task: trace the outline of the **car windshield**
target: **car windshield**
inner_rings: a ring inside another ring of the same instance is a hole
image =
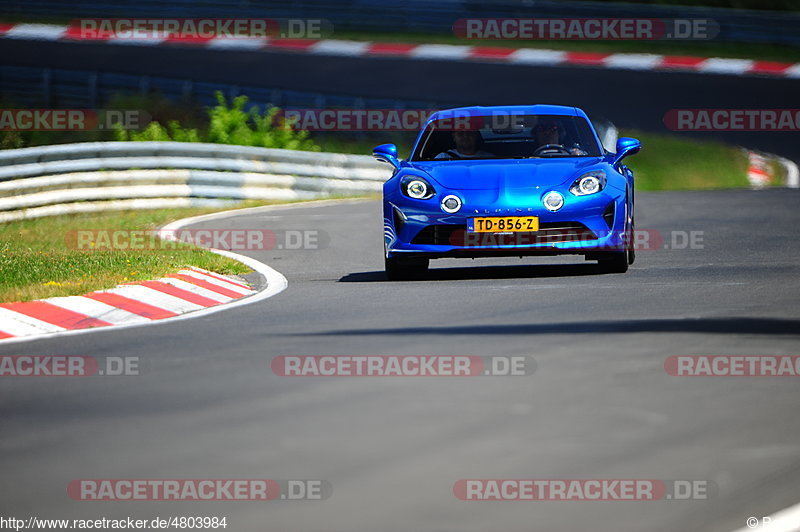
[[[587,119],[575,116],[536,114],[503,114],[460,116],[454,112],[453,116],[432,121],[423,132],[412,157],[412,161],[484,159],[550,158],[565,157],[597,157],[603,155]]]

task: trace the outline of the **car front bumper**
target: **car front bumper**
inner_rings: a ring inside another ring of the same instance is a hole
[[[628,211],[624,195],[614,190],[606,190],[593,196],[569,197],[565,193],[565,205],[558,212],[550,212],[542,206],[498,206],[497,202],[475,206],[465,206],[459,213],[449,214],[442,211],[437,200],[414,200],[400,196],[384,202],[384,238],[387,258],[411,255],[428,258],[460,257],[471,258],[482,257],[581,254],[593,257],[625,250],[627,238],[626,233]],[[540,230],[536,232],[518,233],[472,233],[465,231],[469,217],[535,216],[539,218]]]

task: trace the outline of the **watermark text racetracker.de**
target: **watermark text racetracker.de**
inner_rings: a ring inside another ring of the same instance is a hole
[[[490,128],[494,130],[518,130],[524,127],[529,118],[522,114],[500,110],[479,111],[456,109],[444,112],[429,108],[396,109],[378,108],[283,108],[273,116],[274,126],[313,132],[322,131],[418,131],[426,124],[433,114],[438,113],[435,124],[436,130],[453,131],[478,130],[484,128]]]
[[[529,356],[515,356],[431,355],[341,355],[293,356],[283,355],[272,358],[271,369],[275,375],[290,377],[463,377],[486,376],[528,376],[534,374],[536,367],[535,360]]]
[[[458,499],[466,501],[649,501],[672,500],[706,500],[716,495],[718,488],[714,482],[706,480],[611,479],[551,479],[463,479],[456,482],[453,487],[453,493]]]
[[[419,131],[436,110],[432,109],[393,109],[371,108],[358,109],[340,108],[284,108],[273,117],[274,125],[310,132],[341,131]],[[437,121],[437,128],[454,131],[476,129],[471,113],[454,111],[450,117]],[[497,116],[497,126],[501,125]]]
[[[69,230],[65,235],[65,243],[69,248],[84,251],[169,251],[174,250],[186,244],[191,244],[202,247],[235,251],[298,250],[318,250],[326,248],[330,241],[329,233],[316,229],[287,229],[281,230],[251,229],[217,229],[211,228],[158,230],[87,229]]]
[[[123,129],[128,130],[139,130],[144,128],[150,123],[152,118],[150,114],[142,110],[122,109],[66,109],[62,108],[54,109],[32,108],[2,108],[0,112],[0,131],[86,131]]]
[[[324,500],[332,495],[333,488],[329,481],[318,479],[293,479],[287,480],[259,479],[81,479],[68,482],[67,493],[71,499],[79,501],[227,501]]]
[[[207,40],[217,38],[233,39],[242,38],[257,38],[320,39],[333,34],[333,23],[324,19],[278,18],[93,18],[72,20],[70,35],[82,39],[109,40],[146,40],[150,39],[165,40]]]
[[[666,112],[662,119],[666,127],[673,131],[760,131],[793,132],[800,131],[800,109],[713,109],[709,108],[703,109],[671,109]]]
[[[669,375],[681,377],[800,377],[800,356],[796,355],[674,355],[667,358],[664,363],[664,369]]]
[[[466,39],[495,40],[706,40],[715,38],[719,33],[719,24],[711,19],[600,18],[461,18],[453,24],[453,32],[458,37]]]
[[[0,377],[77,377],[100,376],[135,376],[141,374],[142,368],[139,357],[133,356],[107,356],[103,357],[70,355],[0,355]]]
[[[617,240],[625,242],[632,238],[632,248],[638,251],[671,250],[694,250],[705,249],[705,233],[701,230],[674,230],[667,232],[645,229],[635,229],[632,235],[626,232],[604,231],[595,232],[587,229],[565,229],[545,230],[526,232],[503,231],[493,232],[472,232],[465,230],[457,230],[452,232],[449,238],[450,245],[462,247],[501,248],[505,246],[523,246],[546,245],[558,243],[578,243],[582,249],[592,249],[603,250],[613,245],[609,241]],[[505,218],[497,217],[498,221]]]

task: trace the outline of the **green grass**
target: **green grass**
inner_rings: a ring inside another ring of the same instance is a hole
[[[634,171],[637,190],[687,190],[749,187],[747,176],[748,159],[739,148],[714,141],[689,140],[673,135],[647,133],[630,130],[622,130],[619,135],[641,139],[643,147],[640,153],[627,158],[625,163]]]
[[[168,250],[148,251],[102,251],[78,250],[70,233],[79,230],[131,230],[154,229],[172,220],[212,212],[216,209],[170,209],[153,211],[133,211],[48,217],[0,224],[0,302],[24,301],[57,296],[78,295],[115,286],[120,283],[155,279],[190,265],[225,274],[242,274],[250,270],[238,262],[189,245],[182,244]]]

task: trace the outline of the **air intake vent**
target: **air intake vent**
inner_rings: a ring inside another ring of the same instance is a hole
[[[613,228],[615,216],[615,203],[613,200],[607,207],[603,215],[603,217],[609,228],[609,229]]]
[[[393,219],[395,230],[399,232],[405,223],[401,213],[397,208],[398,207],[393,207]]]

